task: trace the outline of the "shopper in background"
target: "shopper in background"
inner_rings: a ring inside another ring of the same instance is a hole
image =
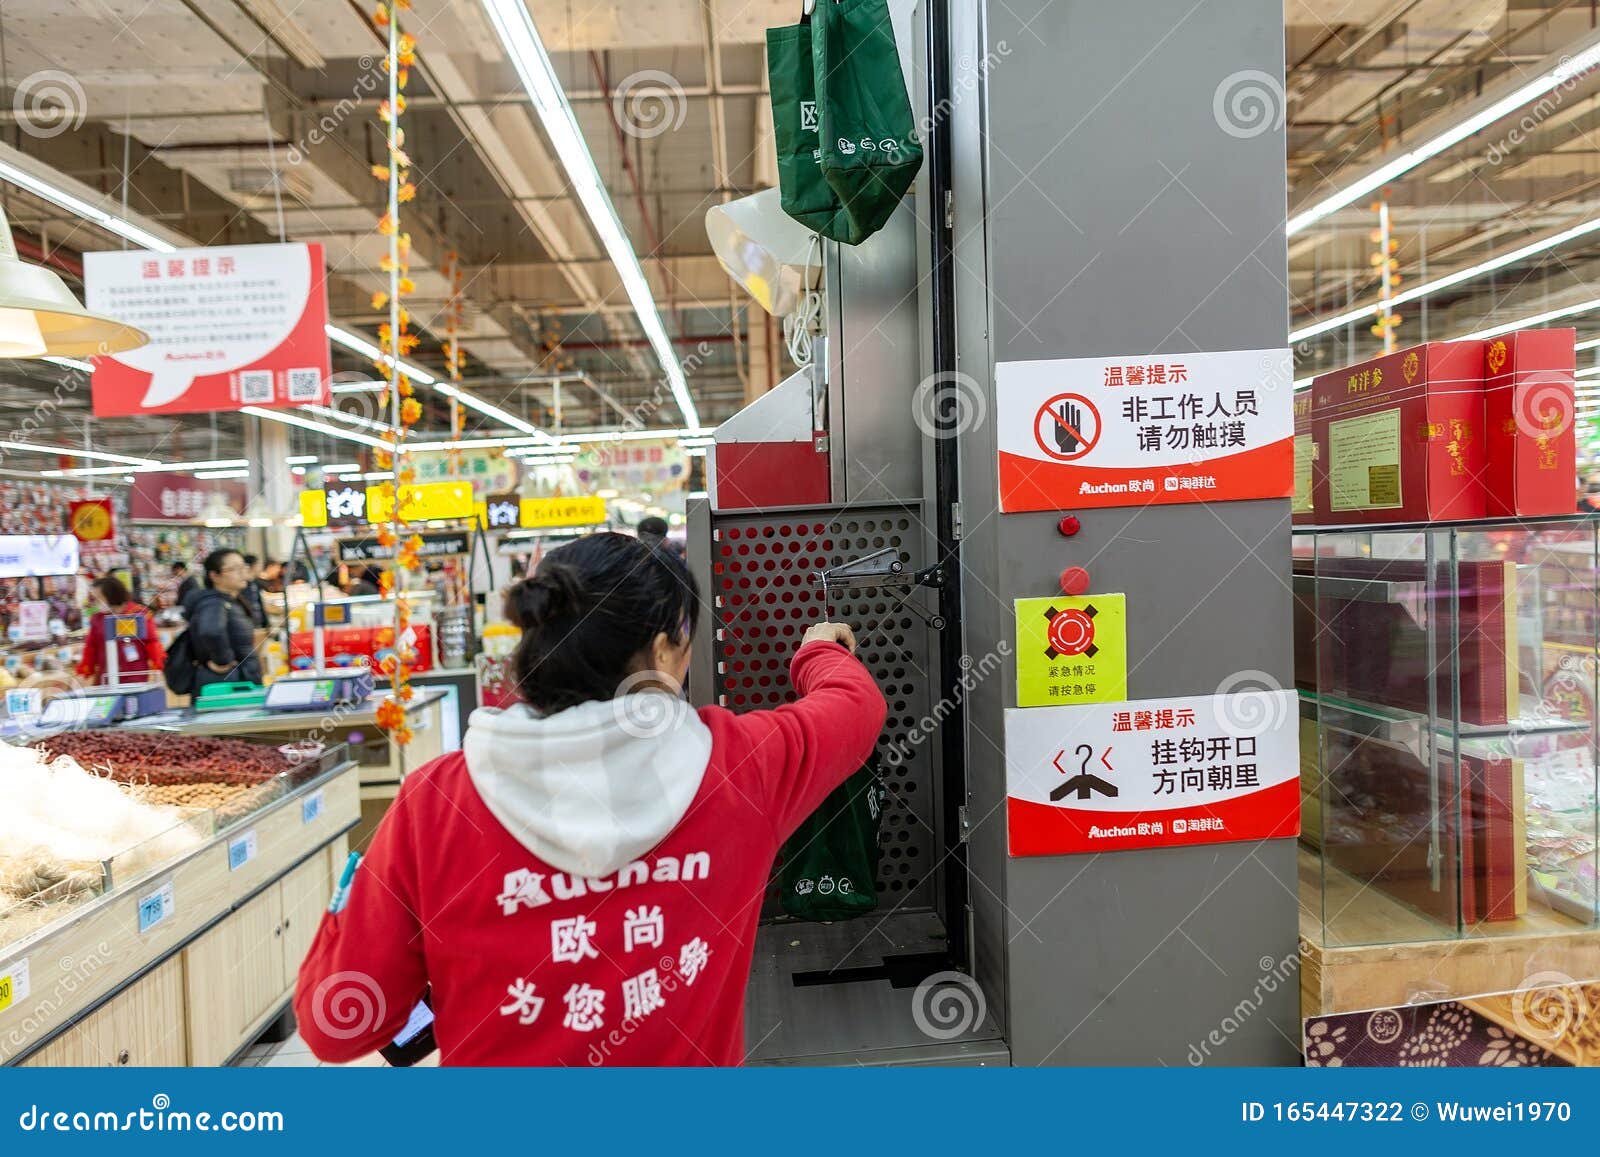
[[[278,594],[283,593],[285,580],[284,573],[284,562],[268,558],[262,563],[258,579],[258,585],[263,592]]]
[[[184,606],[196,670],[195,693],[211,684],[223,682],[261,683],[261,665],[254,648],[254,626],[240,598],[249,581],[249,572],[243,556],[237,551],[224,548],[210,552],[204,560],[206,586],[191,593]]]
[[[1595,473],[1588,476],[1585,484],[1578,497],[1577,510],[1582,513],[1595,513],[1600,510],[1600,473]]]
[[[154,617],[148,608],[134,601],[124,583],[115,576],[109,575],[96,580],[92,587],[105,610],[94,612],[89,621],[83,653],[75,672],[89,683],[100,683],[107,671],[105,630],[104,625],[108,616],[140,614],[146,618],[144,639],[122,638],[116,641],[119,677],[117,682],[135,684],[149,681],[153,673],[162,670],[165,654],[155,629]]]
[[[239,598],[255,628],[265,628],[268,624],[262,600],[262,592],[260,584],[261,567],[259,557],[253,554],[243,554],[243,559],[250,577]]]
[[[656,547],[663,547],[678,554],[682,553],[677,543],[669,538],[669,525],[665,519],[657,516],[647,516],[638,523],[636,530],[639,540],[649,546]]]
[[[343,591],[349,597],[366,597],[380,595],[379,576],[375,568],[365,567],[358,572],[352,569],[347,571],[349,577],[343,585]]]
[[[182,607],[189,596],[200,587],[199,581],[190,573],[188,563],[181,561],[171,563],[171,582],[175,584],[168,604]]]
[[[473,712],[461,752],[445,755],[407,776],[373,840],[342,911],[325,917],[299,975],[294,1007],[302,1034],[316,1056],[349,1061],[391,1041],[427,989],[442,1063],[461,1065],[728,1065],[742,1062],[744,1000],[764,889],[782,841],[869,756],[887,709],[845,626],[821,622],[807,629],[790,667],[799,701],[768,711],[693,710],[680,696],[700,601],[694,581],[679,558],[627,535],[600,532],[556,549],[506,595],[507,617],[524,631],[512,663],[523,704]],[[340,1011],[356,995],[378,1013],[353,1027]]]

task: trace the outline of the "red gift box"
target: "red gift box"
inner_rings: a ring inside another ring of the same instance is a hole
[[[392,628],[374,627],[324,628],[324,658],[328,666],[342,666],[341,658],[368,666],[376,666],[377,651],[388,649],[393,636]],[[415,634],[415,656],[411,670],[420,673],[432,670],[432,649],[431,628],[426,624],[413,624],[410,629]],[[314,640],[312,631],[298,631],[291,634],[290,658],[312,658],[314,653]]]
[[[1489,340],[1485,347],[1485,405],[1488,454],[1486,468],[1487,513],[1491,516],[1523,516],[1568,513],[1573,509],[1576,480],[1575,384],[1575,329],[1523,330]]]
[[[1312,388],[1312,422],[1315,462],[1313,493],[1315,521],[1324,525],[1462,520],[1485,517],[1487,505],[1484,477],[1487,450],[1484,423],[1484,341],[1426,343],[1315,378]]]

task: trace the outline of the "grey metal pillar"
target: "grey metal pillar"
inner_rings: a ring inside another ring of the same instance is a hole
[[[1270,348],[1286,344],[1283,10],[1277,0],[1148,0],[1009,0],[983,5],[953,2],[955,203],[959,359],[994,413],[993,366],[998,361]],[[1297,1049],[1295,841],[1287,840],[1066,857],[1006,858],[1003,710],[1017,702],[1010,664],[970,695],[969,768],[974,969],[1005,1022],[1015,1064],[1293,1064]],[[997,514],[994,424],[987,421],[964,436],[961,462],[966,649],[974,659],[1014,633],[1013,598],[1052,593],[1064,565],[1087,566],[1096,591],[1126,592],[1129,611],[1129,694],[1133,699],[1211,693],[1237,672],[1256,671],[1291,687],[1288,500],[1081,511],[1082,533],[1068,541],[1054,532],[1055,513]],[[1246,71],[1268,102],[1261,125],[1220,124],[1218,88]]]
[[[289,427],[279,422],[245,416],[246,453],[250,461],[249,493],[252,499],[259,498],[261,507],[271,516],[291,516],[297,511],[295,492],[290,480],[289,468],[285,461],[290,451]],[[286,527],[276,526],[262,530],[260,542],[251,544],[265,558],[286,559],[292,544],[292,531]]]

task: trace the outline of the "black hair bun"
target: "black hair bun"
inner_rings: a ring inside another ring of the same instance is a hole
[[[585,600],[585,594],[581,579],[574,569],[561,563],[548,560],[541,564],[535,574],[517,583],[508,590],[506,601],[507,618],[523,631],[538,630],[555,621],[578,614]]]

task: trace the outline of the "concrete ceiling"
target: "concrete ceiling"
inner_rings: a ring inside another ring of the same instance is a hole
[[[1291,0],[1285,8],[1288,67],[1286,90],[1291,214],[1426,138],[1485,90],[1538,75],[1542,64],[1600,29],[1600,14],[1588,0]],[[1600,214],[1600,80],[1592,73],[1557,88],[1543,104],[1527,106],[1396,180],[1393,184],[1310,226],[1290,240],[1291,331],[1376,301],[1380,292],[1372,260],[1379,195],[1388,199],[1404,289],[1459,270]],[[1399,344],[1453,337],[1593,297],[1600,238],[1581,239],[1399,308]],[[1295,345],[1297,371],[1302,377],[1369,356],[1380,347],[1365,319]],[[1600,334],[1600,313],[1575,317],[1580,339]]]
[[[385,244],[373,231],[384,189],[366,171],[381,155],[382,41],[362,0],[3,0],[0,139],[199,245],[288,239],[322,243],[330,270],[330,302],[338,323],[370,334],[381,319],[369,309]],[[404,23],[419,45],[405,122],[419,196],[404,212],[414,243],[412,312],[425,337],[415,360],[442,367],[440,314],[449,288],[438,267],[454,251],[466,274],[468,376],[474,393],[542,424],[550,421],[551,386],[522,379],[565,371],[589,381],[563,390],[563,418],[569,429],[609,425],[656,392],[661,371],[477,0],[416,0]],[[723,420],[784,367],[749,350],[770,337],[763,313],[751,314],[710,253],[702,221],[708,206],[776,181],[766,109],[763,30],[795,16],[789,0],[654,0],[574,6],[563,0],[529,0],[529,6],[681,356],[695,355],[689,384],[705,423]],[[205,456],[216,424],[211,418],[143,423],[90,422],[85,404],[71,398],[41,435],[110,448],[164,438],[163,454]],[[123,242],[7,185],[0,188],[22,246],[50,256],[71,283],[82,252]],[[51,388],[58,371],[11,362],[9,378],[20,387]],[[368,369],[335,346],[335,368]],[[669,405],[654,420],[681,424]],[[64,99],[71,123],[54,116]],[[23,391],[10,404],[32,405]]]
[[[340,324],[371,334],[382,246],[372,229],[383,191],[366,170],[381,154],[379,40],[366,0],[5,0],[0,5],[0,140],[196,244],[319,240],[328,254],[332,308]],[[405,214],[414,239],[421,363],[441,366],[439,315],[448,290],[438,266],[453,251],[466,269],[468,378],[483,398],[545,424],[551,419],[550,372],[582,374],[588,383],[563,390],[563,416],[570,428],[610,425],[658,392],[659,368],[476,0],[415,0],[407,25],[419,41],[406,121],[420,192]],[[724,419],[786,368],[772,329],[722,274],[708,248],[702,217],[711,204],[776,182],[764,74],[763,29],[795,18],[794,0],[529,0],[529,6],[681,354],[694,356],[690,387],[707,423]],[[1288,0],[1285,5],[1289,207],[1305,206],[1406,146],[1458,107],[1595,32],[1598,9],[1588,0]],[[1530,126],[1513,116],[1419,167],[1386,189],[1407,286],[1600,214],[1600,82],[1591,75],[1563,88]],[[1600,254],[1600,233],[1401,309],[1400,341],[1447,337],[1591,295]],[[1369,197],[1290,239],[1291,329],[1376,299]],[[41,425],[38,438],[201,458],[239,435],[234,418],[92,422],[84,391],[72,391]],[[80,254],[122,242],[8,185],[0,188],[24,252],[52,260],[73,284]],[[1377,344],[1361,321],[1296,345],[1300,375],[1369,355]],[[31,411],[64,371],[11,362],[0,407]],[[70,124],[29,103],[50,91],[67,94]],[[1581,336],[1600,335],[1599,314],[1577,318]],[[368,367],[336,349],[336,368],[360,373]],[[675,426],[676,411],[663,406],[656,420]]]

